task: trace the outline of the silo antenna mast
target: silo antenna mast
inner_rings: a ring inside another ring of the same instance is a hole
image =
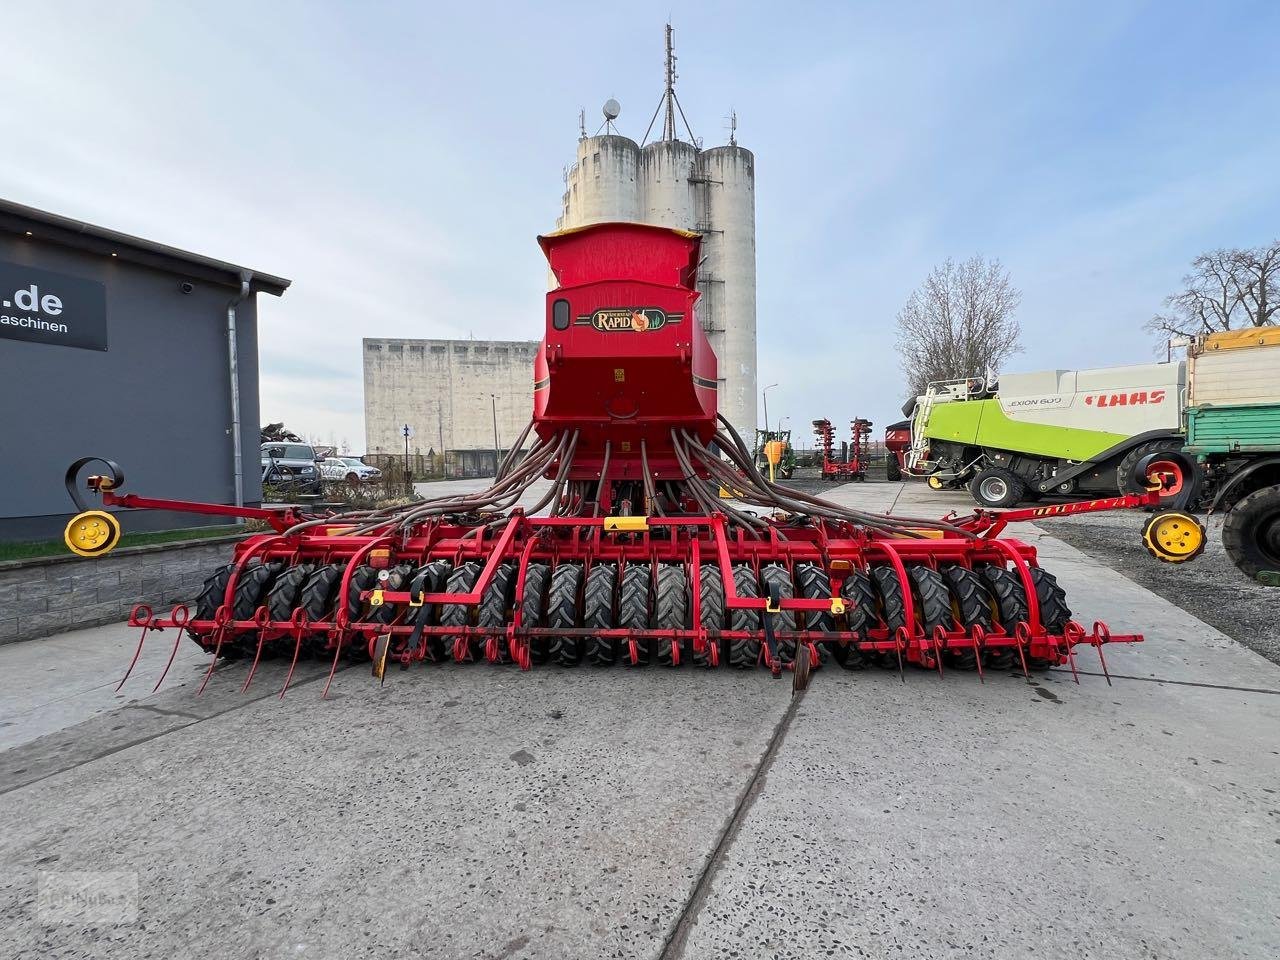
[[[697,143],[675,92],[675,81],[678,76],[675,69],[676,58],[673,47],[673,27],[668,22],[665,26],[665,85],[663,94],[642,140],[642,144],[646,142],[659,113],[663,113],[664,121],[662,140],[673,141],[678,139],[676,118],[677,114],[684,125],[691,143]]]

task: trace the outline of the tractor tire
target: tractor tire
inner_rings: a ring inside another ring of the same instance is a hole
[[[699,626],[708,631],[722,631],[725,627],[725,596],[723,582],[719,566],[714,563],[701,564],[699,575],[699,601],[700,605]],[[700,653],[694,651],[693,660],[696,666],[705,667],[712,666],[709,652]],[[721,643],[718,638],[707,638],[708,646]]]
[[[728,658],[729,665],[738,669],[751,669],[759,665],[761,652],[761,641],[757,638],[748,638],[729,641]],[[744,565],[738,565],[733,568],[734,585],[738,596],[746,598],[755,598],[759,596],[758,581],[751,567]],[[729,625],[731,630],[750,631],[759,631],[761,627],[761,612],[753,609],[730,609],[729,614]]]
[[[1239,570],[1256,581],[1264,582],[1263,573],[1280,571],[1280,486],[1270,486],[1253,491],[1234,504],[1227,513],[1222,532],[1223,544],[1229,557]]]
[[[1026,485],[1021,477],[1009,470],[997,467],[983,469],[970,481],[969,488],[972,498],[980,505],[986,508],[1009,508],[1015,506],[1026,498]]]
[[[310,622],[326,621],[332,616],[344,569],[344,564],[327,564],[316,569],[303,585],[297,606],[305,611]],[[314,656],[321,657],[325,656],[328,638],[325,634],[310,633],[303,638],[303,649]]]
[[[445,592],[452,594],[467,594],[473,590],[480,568],[480,564],[471,561],[454,568],[447,581]],[[457,603],[443,603],[439,609],[439,626],[460,629],[472,625],[474,607]],[[452,652],[459,662],[477,659],[477,647],[479,647],[479,656],[483,657],[483,642],[476,643],[479,638],[470,637],[462,656],[458,656],[456,642],[463,634],[442,634],[446,657]]]
[[[1041,624],[1048,633],[1061,634],[1071,617],[1071,612],[1066,603],[1065,590],[1058,584],[1055,576],[1042,568],[1033,566],[1030,570],[1038,602]],[[1053,662],[1045,659],[1028,657],[1028,667],[1037,670],[1045,670],[1053,666]]]
[[[876,596],[881,620],[889,633],[889,639],[895,639],[898,628],[907,625],[905,605],[902,584],[894,567],[890,565],[877,565],[871,569],[871,580]],[[886,651],[877,655],[877,661],[881,667],[896,669],[899,664],[898,653]]]
[[[552,570],[549,590],[546,623],[549,628],[575,628],[579,626],[579,599],[582,592],[583,571],[580,565],[572,563],[561,563]],[[551,636],[549,647],[550,657],[562,666],[569,667],[578,664],[582,657],[583,644],[580,635]]]
[[[795,576],[800,596],[805,599],[819,599],[830,600],[832,595],[829,575],[820,565],[812,563],[800,563],[795,566]],[[829,634],[835,630],[833,615],[828,611],[805,611],[803,629]],[[835,639],[816,641],[820,656],[820,663],[827,663],[835,660],[835,648],[840,646]],[[815,668],[821,664],[812,664]]]
[[[908,575],[912,583],[914,613],[926,637],[932,641],[934,631],[939,627],[949,631],[954,628],[954,618],[946,580],[940,572],[930,567],[922,566],[908,567]]]
[[[863,640],[867,640],[867,631],[877,626],[876,597],[869,575],[861,570],[854,570],[844,581],[841,588],[841,596],[846,605],[846,625],[850,631],[858,633]],[[845,670],[863,671],[874,664],[874,655],[859,650],[851,645],[836,644],[833,651],[836,660]]]
[[[521,628],[542,627],[546,606],[550,568],[545,563],[529,563],[526,568],[523,595],[521,599]],[[530,638],[530,661],[534,664],[544,664],[548,657],[548,644],[546,636],[535,636]]]
[[[452,566],[445,560],[435,560],[417,569],[412,575],[408,591],[414,596],[426,593],[440,592],[445,589]],[[442,662],[446,655],[443,641],[439,635],[424,635],[426,658],[432,662]],[[435,605],[429,603],[425,612],[425,625],[429,626],[434,625],[438,611]],[[424,611],[420,608],[410,608],[409,618],[415,622]]]
[[[686,629],[690,626],[689,617],[690,591],[683,567],[676,564],[659,564],[657,571],[653,610],[653,626],[662,630]],[[657,642],[657,662],[664,666],[676,665],[672,639],[659,638]],[[691,656],[691,644],[686,640],[679,640],[680,665],[688,662]]]
[[[1181,451],[1184,442],[1179,438],[1170,437],[1141,443],[1124,454],[1116,467],[1116,483],[1119,494],[1136,493],[1144,493],[1145,489],[1140,478],[1135,475],[1137,463],[1144,457],[1150,454],[1171,451]],[[1191,478],[1182,476],[1177,489],[1170,496],[1181,490],[1182,485],[1190,482]],[[1179,473],[1186,468],[1179,464]]]
[[[352,575],[348,588],[347,599],[347,611],[349,619],[353,622],[365,622],[371,609],[366,601],[360,601],[360,592],[374,589],[378,584],[378,570],[367,564],[356,568]]]
[[[583,601],[583,626],[599,630],[613,629],[615,625],[614,604],[617,582],[617,566],[611,563],[598,563],[593,565],[586,578]],[[599,666],[611,666],[617,662],[621,645],[618,637],[593,635],[587,638],[585,656],[587,662]]]
[[[619,591],[617,623],[620,628],[631,630],[646,630],[649,625],[649,615],[651,580],[649,567],[643,564],[625,566]],[[647,666],[652,658],[652,644],[648,638],[635,639],[637,651],[634,666]],[[625,663],[631,664],[628,644],[624,659]]]
[[[222,605],[227,584],[235,565],[228,564],[219,568],[206,578],[195,603],[195,609],[192,619],[199,621],[212,621],[218,608]],[[189,627],[187,632],[191,639],[204,648],[204,638],[212,636],[213,628],[201,633]]]
[[[947,567],[943,574],[947,584],[954,614],[965,629],[980,627],[988,634],[993,630],[992,599],[990,591],[980,575],[971,569],[958,565]],[[954,669],[975,670],[978,665],[978,655],[975,649],[965,649],[948,654],[947,665]]]
[[[243,570],[237,580],[233,598],[232,617],[237,620],[252,620],[275,577],[281,569],[280,563],[264,564],[255,560]],[[222,654],[227,659],[236,659],[255,656],[258,630],[251,628],[232,633],[224,644]]]
[[[886,472],[886,481],[893,482],[901,481],[903,476],[900,464],[895,454],[890,454],[887,461]]]
[[[1029,614],[1026,592],[1020,576],[1014,571],[993,564],[983,567],[981,574],[993,599],[993,606],[997,622],[1008,635],[1013,636],[1018,624],[1028,620]],[[987,653],[986,663],[989,668],[1001,670],[1015,668],[1019,663],[1018,654],[1010,648]]]
[[[761,567],[760,574],[760,593],[767,598],[771,595],[771,587],[776,586],[781,600],[794,598],[794,587],[790,573],[781,564],[771,563]],[[775,630],[792,631],[796,630],[796,616],[794,611],[784,610],[774,614],[764,614],[774,618],[773,625]],[[795,661],[796,641],[792,639],[777,639],[778,658],[785,664]]]
[[[494,572],[493,577],[483,593],[477,613],[477,627],[505,629],[512,621],[517,566],[513,563],[503,563]],[[505,633],[498,637],[498,662],[505,664],[513,662],[507,638]],[[481,643],[482,648],[487,641],[486,637]]]

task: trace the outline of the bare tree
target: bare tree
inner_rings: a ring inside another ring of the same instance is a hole
[[[1012,315],[1022,299],[1000,262],[975,256],[959,264],[950,259],[933,269],[921,286],[913,292],[897,317],[897,350],[913,397],[922,394],[929,381],[981,376],[989,369],[997,371],[1004,360],[1021,350],[1019,325]]]
[[[1192,264],[1192,272],[1183,278],[1185,289],[1165,300],[1166,312],[1155,316],[1147,323],[1147,329],[1159,335],[1162,342],[1173,336],[1192,336],[1219,331],[1280,323],[1280,239],[1268,245],[1252,249],[1220,249],[1197,256]]]

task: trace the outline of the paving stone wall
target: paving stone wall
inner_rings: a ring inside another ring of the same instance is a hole
[[[241,537],[235,536],[199,540],[186,543],[119,548],[106,557],[95,559],[70,556],[0,562],[0,643],[34,639],[65,631],[126,620],[134,604],[145,603],[165,612],[175,603],[191,601],[198,595],[204,579],[217,567],[230,561],[231,545]]]

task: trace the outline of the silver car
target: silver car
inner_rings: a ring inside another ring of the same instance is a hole
[[[380,469],[367,465],[357,458],[349,457],[328,457],[320,465],[322,478],[329,481],[344,481],[352,485],[375,482],[380,479],[381,473]]]

